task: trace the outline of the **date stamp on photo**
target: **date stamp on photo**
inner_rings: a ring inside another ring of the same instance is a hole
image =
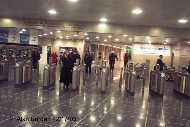
[[[37,117],[33,116],[27,117],[19,117],[21,116],[18,117],[15,119],[21,122],[29,121],[30,122],[42,122],[55,121],[60,122],[58,121],[63,121],[68,122],[66,121],[75,122],[77,121],[77,118],[72,116],[64,116],[50,117]]]

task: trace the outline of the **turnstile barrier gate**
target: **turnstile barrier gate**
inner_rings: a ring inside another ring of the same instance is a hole
[[[190,75],[177,72],[176,72],[174,76],[174,90],[186,96],[190,97]]]
[[[49,87],[54,85],[56,80],[56,65],[54,64],[50,64],[52,65],[46,65],[44,66],[43,75],[43,86],[44,88]]]
[[[150,81],[149,88],[150,92],[151,92],[155,93],[159,95],[163,95],[164,93],[164,87],[165,83],[164,85],[165,74],[157,70],[154,70],[150,72]]]
[[[124,73],[125,77],[124,76],[125,80],[125,87],[126,91],[132,95],[136,94],[135,93],[135,88],[136,74],[134,71],[130,71],[128,70],[124,72],[125,74]]]
[[[0,63],[0,81],[3,80],[8,80],[8,63],[6,62],[2,62],[4,63]]]

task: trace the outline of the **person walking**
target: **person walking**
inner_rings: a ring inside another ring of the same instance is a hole
[[[131,58],[130,54],[126,51],[126,53],[124,55],[124,67],[125,69],[128,63],[131,59]]]
[[[160,71],[163,71],[165,64],[163,61],[163,54],[162,56],[161,54],[157,60],[156,64],[158,64],[160,68]]]
[[[119,59],[118,58],[116,54],[115,55],[114,51],[112,51],[109,56],[109,58],[110,70],[113,71],[114,69],[115,61]]]
[[[62,66],[60,78],[60,83],[64,83],[64,86],[68,89],[70,82],[71,84],[72,78],[72,73],[71,62],[68,56],[70,54],[66,51],[63,55],[61,62],[62,60]]]
[[[91,67],[93,59],[93,58],[89,51],[87,52],[86,53],[84,57],[84,63],[86,64],[85,69],[87,74],[91,74]]]

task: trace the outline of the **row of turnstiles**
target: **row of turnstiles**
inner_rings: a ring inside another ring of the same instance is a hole
[[[166,83],[166,79],[167,75],[170,70],[159,71],[159,66],[157,65],[154,70],[150,71],[150,74],[149,71],[149,66],[145,64],[141,64],[140,66],[135,66],[134,63],[129,63],[127,67],[123,71],[122,69],[119,84],[120,88],[122,84],[123,79],[126,91],[132,95],[136,94],[135,93],[137,83],[136,82],[138,79],[142,80],[143,87],[143,89],[145,85],[145,81],[149,76],[149,89],[150,91],[159,95],[164,95],[165,86],[167,85]],[[38,77],[38,70],[36,69],[32,69],[32,65],[31,61],[19,62],[15,64],[9,64],[8,62],[4,61],[0,63],[0,81],[3,80],[13,81],[16,84],[24,84],[30,82],[36,81]],[[92,67],[92,74],[90,75],[94,76],[97,85],[99,85],[102,92],[106,92],[106,87],[110,84],[113,79],[113,75],[110,70],[108,65],[97,65],[93,64]],[[174,91],[175,91],[186,96],[190,97],[190,75],[185,72],[180,72],[174,71],[171,73],[170,71],[170,74],[172,74],[173,83],[173,87]],[[79,87],[82,82],[85,86],[85,79],[86,75],[85,70],[85,66],[80,66],[79,64],[75,64],[72,75],[72,89],[75,90]],[[43,85],[44,87],[48,87],[54,85],[56,81],[56,65],[54,64],[49,64],[51,65],[46,65],[44,66],[43,75]]]
[[[28,82],[32,81],[32,64],[30,61],[18,62],[14,63],[16,64],[10,63],[7,61],[2,61],[4,62],[0,62],[0,81],[11,81],[15,83],[16,84],[24,84]]]
[[[168,69],[163,70],[165,71],[159,71],[159,65],[156,65],[155,70],[151,70],[150,73],[149,72],[148,68],[145,66],[141,66],[138,71],[138,69],[136,69],[133,63],[129,63],[128,69],[127,67],[125,70],[123,76],[125,83],[124,82],[126,91],[134,95],[135,93],[135,86],[139,84],[136,84],[136,80],[138,80],[137,76],[138,77],[142,77],[143,81],[143,88],[144,86],[145,80],[147,76],[148,72],[149,74],[149,88],[150,93],[155,93],[155,94],[163,96],[164,94],[165,86],[167,85],[166,82],[169,76],[168,74],[170,74],[170,77],[171,75],[173,80],[172,82],[173,86],[173,90],[178,93],[179,93],[188,97],[190,97],[190,75],[185,72],[178,72],[174,70],[172,69],[174,68]],[[140,73],[137,72],[140,71]]]

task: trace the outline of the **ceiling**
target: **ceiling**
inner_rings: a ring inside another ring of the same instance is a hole
[[[89,22],[98,22],[99,18],[104,17],[108,17],[108,22],[118,24],[136,25],[155,26],[159,26],[179,28],[190,28],[190,22],[186,24],[178,24],[177,21],[180,18],[185,17],[190,19],[190,10],[189,6],[190,4],[190,0],[182,0],[184,1],[176,0],[80,0],[76,3],[72,3],[66,0],[0,0],[0,17],[12,18],[25,19],[36,19],[55,20]],[[144,12],[140,15],[132,15],[131,10],[137,7],[142,8]],[[46,12],[51,8],[55,8],[58,13],[56,16],[51,16]]]

